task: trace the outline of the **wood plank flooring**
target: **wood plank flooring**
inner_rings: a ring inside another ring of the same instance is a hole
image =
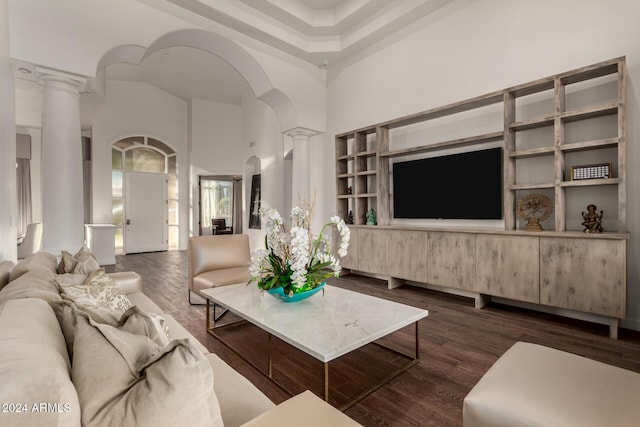
[[[465,396],[494,362],[516,341],[528,341],[571,352],[640,373],[640,333],[622,329],[619,340],[609,340],[607,326],[560,317],[493,303],[481,310],[475,309],[471,299],[409,286],[388,291],[385,281],[354,275],[329,280],[329,284],[430,310],[429,316],[419,324],[421,362],[345,412],[364,426],[462,426],[462,403]],[[187,299],[187,251],[163,252],[118,256],[116,265],[107,268],[107,272],[134,270],[143,277],[144,292],[166,312],[171,314],[211,351],[215,353],[246,377],[277,404],[289,396],[205,331],[205,306],[190,305]],[[375,345],[369,345],[340,359],[330,366],[331,402],[337,406],[397,368],[404,360]],[[280,341],[274,343],[274,375],[294,393],[309,389],[320,395],[323,387],[321,363]],[[260,366],[266,366],[267,334],[246,323],[225,329],[226,338],[244,355]],[[383,340],[384,344],[411,353],[414,330],[410,326]]]

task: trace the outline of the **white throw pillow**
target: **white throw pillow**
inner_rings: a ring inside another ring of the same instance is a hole
[[[83,285],[61,283],[65,295],[72,300],[79,307],[95,313],[95,314],[107,318],[102,320],[103,323],[113,323],[114,317],[116,321],[133,305],[126,296],[117,286],[113,280],[105,272],[103,268],[91,273]],[[101,321],[97,316],[92,316],[94,320]]]

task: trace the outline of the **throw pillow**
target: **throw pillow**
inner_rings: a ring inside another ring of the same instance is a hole
[[[105,323],[132,334],[143,335],[149,338],[161,348],[165,348],[171,342],[171,338],[168,326],[165,320],[161,315],[153,313],[147,313],[135,306],[133,306],[123,314],[119,321],[116,321],[112,318],[108,318],[109,322]],[[61,300],[50,303],[63,333],[70,359],[73,359],[74,336],[75,332],[76,318],[78,313],[76,305],[72,301],[66,300]],[[98,324],[104,319],[92,312],[81,309]]]
[[[76,319],[72,378],[78,392],[83,426],[173,426],[178,425],[201,426],[222,426],[222,422],[219,405],[213,389],[213,375],[211,367],[206,359],[190,340],[176,340],[163,349],[146,336],[133,334],[111,326],[97,323],[80,313]]]
[[[143,311],[135,305],[124,313],[116,326],[121,330],[140,335],[145,335],[162,348],[170,344],[171,338],[168,325],[164,317],[156,313],[148,313]]]
[[[100,269],[100,266],[96,260],[91,253],[82,252],[77,258],[77,262],[74,267],[72,272],[75,274],[83,274],[88,275]]]
[[[93,256],[93,255],[90,249],[87,247],[83,245],[73,256],[77,259],[78,259],[83,255],[89,255]]]
[[[91,273],[83,285],[61,284],[65,295],[72,300],[80,307],[84,310],[90,312],[94,319],[103,323],[115,323],[132,305],[128,298],[117,286],[113,280],[105,272],[103,268]]]
[[[68,252],[62,249],[61,254],[61,258],[56,271],[60,274],[68,273],[72,273],[74,269],[78,262],[78,259]]]

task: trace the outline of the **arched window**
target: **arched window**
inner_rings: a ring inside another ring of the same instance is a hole
[[[175,151],[163,142],[146,136],[135,136],[119,140],[112,145],[112,191],[113,223],[116,227],[115,236],[115,244],[116,254],[124,254],[124,223],[125,201],[124,174],[129,171],[167,174],[168,204],[168,246],[170,250],[178,249],[179,223],[178,202],[177,156]]]

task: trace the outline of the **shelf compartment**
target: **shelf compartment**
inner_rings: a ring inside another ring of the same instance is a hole
[[[514,122],[509,124],[509,128],[515,131],[519,131],[551,126],[554,124],[554,115],[547,115],[545,116],[539,117],[531,119]]]
[[[559,77],[562,83],[566,85],[588,80],[612,74],[615,74],[619,72],[619,64],[624,61],[624,57],[620,57],[611,60],[585,67],[577,71],[576,70],[560,74]]]
[[[561,184],[562,187],[577,187],[592,186],[615,185],[621,183],[621,178],[607,178],[605,179],[591,179],[568,181],[563,181]]]
[[[541,156],[548,155],[553,155],[555,151],[554,147],[542,147],[538,148],[514,151],[508,156],[511,158],[524,158]]]
[[[529,95],[554,89],[554,77],[547,77],[533,82],[509,88],[507,91],[509,94],[516,98],[527,96]]]
[[[617,147],[619,143],[619,138],[610,138],[598,140],[581,142],[561,145],[560,150],[566,152],[580,151],[596,149],[611,148]]]
[[[440,150],[444,148],[457,147],[468,145],[472,145],[489,142],[500,141],[504,139],[504,133],[502,131],[479,135],[436,143],[428,145],[397,150],[380,153],[380,157],[389,157],[389,158],[415,154],[419,154],[427,152]]]
[[[496,104],[503,102],[504,96],[504,91],[499,91],[485,95],[440,107],[385,122],[377,125],[390,129],[401,127],[443,117]]]
[[[560,118],[565,122],[569,122],[588,119],[602,116],[613,115],[618,113],[619,103],[609,103],[607,104],[599,105],[594,107],[590,107],[578,110],[564,112],[560,114]]]

